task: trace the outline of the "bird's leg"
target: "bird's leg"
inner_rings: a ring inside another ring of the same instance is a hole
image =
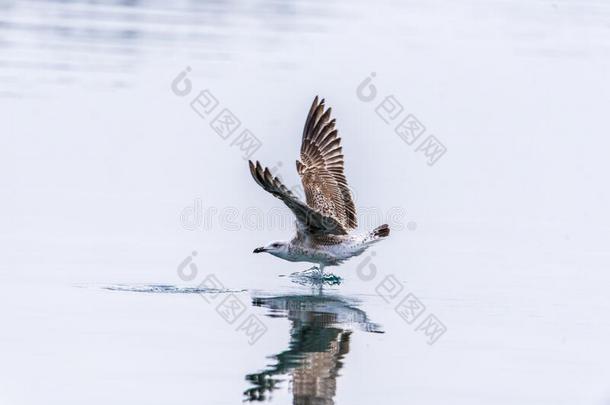
[[[324,276],[324,268],[325,266],[321,264],[319,266],[319,277],[322,279]]]
[[[319,270],[320,269],[316,266],[312,266],[312,267],[305,271],[308,272]]]
[[[319,271],[319,268],[316,266],[314,266],[310,268],[309,269],[298,272],[292,273],[293,275],[304,274],[311,273],[315,271]]]

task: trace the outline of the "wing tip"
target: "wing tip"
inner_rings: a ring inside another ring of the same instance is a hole
[[[264,176],[263,177],[262,167],[259,161],[257,160],[255,164],[253,161],[249,160],[249,166],[251,174],[251,175],[257,184],[258,184],[265,189],[269,188],[268,187],[265,183],[266,183]]]

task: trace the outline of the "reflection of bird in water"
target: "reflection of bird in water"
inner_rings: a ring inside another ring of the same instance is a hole
[[[369,332],[381,332],[379,326],[369,321],[365,313],[342,298],[335,296],[313,295],[295,295],[266,298],[255,298],[252,305],[270,308],[269,317],[287,317],[291,322],[291,336],[288,349],[272,357],[277,362],[261,372],[247,375],[246,379],[255,386],[245,392],[248,401],[263,400],[274,390],[278,388],[278,383],[285,378],[290,378],[293,396],[293,404],[333,404],[336,391],[336,381],[345,356],[348,352],[351,333],[348,327],[355,326]]]
[[[308,353],[303,360],[301,365],[293,370],[292,392],[295,404],[308,404],[313,402],[321,404],[332,404],[336,391],[336,379],[338,375],[338,371],[343,365],[342,361],[344,356],[349,350],[349,340],[351,331],[341,331],[329,342],[329,346],[325,352],[318,352]]]

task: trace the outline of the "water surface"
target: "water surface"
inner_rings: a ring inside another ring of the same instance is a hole
[[[231,404],[262,400],[273,403],[399,404],[606,403],[610,397],[608,299],[609,240],[608,139],[610,5],[597,1],[330,1],[227,1],[5,1],[0,3],[0,106],[5,122],[0,153],[2,180],[0,314],[3,321],[0,402],[10,404],[63,403]],[[287,185],[299,186],[294,166],[307,108],[318,93],[332,106],[343,141],[347,178],[354,192],[362,231],[386,222],[392,226],[391,238],[333,271],[343,282],[324,286],[295,283],[290,274],[310,267],[250,252],[270,240],[292,237],[290,212],[251,181],[246,160],[252,157],[275,169]],[[219,134],[210,126],[220,109],[229,109],[241,123],[235,134]],[[406,116],[414,116],[425,130],[417,140],[395,131]],[[219,102],[213,113],[200,115],[191,104],[205,91]],[[421,144],[433,135],[447,150],[433,165]],[[245,128],[261,142],[253,154],[236,140]],[[398,103],[389,115],[380,105],[388,99]],[[177,77],[181,92],[171,86]]]

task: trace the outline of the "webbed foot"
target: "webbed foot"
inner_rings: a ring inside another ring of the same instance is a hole
[[[295,272],[291,273],[292,276],[299,275],[309,275],[313,273],[318,273],[320,269],[316,266],[314,266],[306,270]]]

